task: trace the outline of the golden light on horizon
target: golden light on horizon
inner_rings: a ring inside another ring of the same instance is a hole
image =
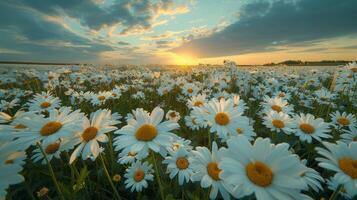
[[[173,54],[173,56],[172,60],[173,64],[178,65],[193,65],[197,64],[196,60],[191,56],[187,55],[183,55]]]

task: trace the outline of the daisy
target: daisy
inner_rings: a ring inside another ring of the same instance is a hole
[[[166,119],[174,122],[178,122],[180,119],[180,113],[176,111],[172,110],[169,110],[166,114]]]
[[[244,116],[242,116],[239,118],[241,119],[236,121],[233,126],[234,126],[235,133],[229,133],[229,134],[228,138],[222,138],[222,142],[226,142],[229,138],[234,137],[239,135],[243,135],[244,136],[250,141],[254,140],[254,138],[256,135],[256,133],[254,131],[253,124],[249,118]]]
[[[294,118],[294,131],[295,135],[299,137],[301,141],[305,141],[309,143],[311,143],[313,138],[321,142],[323,140],[321,139],[331,138],[332,136],[328,134],[330,132],[329,125],[330,124],[323,122],[325,121],[321,118],[315,118],[313,115],[309,114],[305,114],[301,113],[300,115],[296,115]]]
[[[333,124],[339,128],[345,127],[349,127],[351,130],[351,128],[356,126],[356,119],[355,115],[351,114],[346,114],[348,113],[344,112],[342,114],[338,111],[335,112],[330,114],[331,118]]]
[[[91,99],[92,100],[90,100],[92,104],[98,106],[96,105],[101,105],[105,103],[106,101],[112,97],[112,93],[107,91],[103,92],[99,92],[98,94],[92,94]]]
[[[14,141],[14,145],[23,150],[27,149],[30,146],[42,141],[47,144],[55,143],[58,139],[70,136],[81,128],[80,124],[83,118],[83,114],[78,110],[72,112],[70,107],[61,107],[59,110],[55,109],[49,111],[49,117],[45,118],[41,115],[30,113],[18,120],[19,124],[27,128],[22,131],[12,133],[19,138]]]
[[[281,199],[301,199],[303,195],[300,192],[308,187],[307,186],[301,175],[306,169],[299,159],[288,150],[289,146],[287,143],[282,143],[278,145],[272,144],[268,138],[264,139],[260,138],[256,139],[253,145],[243,136],[238,136],[227,141],[228,149],[220,164],[217,166],[222,170],[220,177],[228,183],[233,185],[232,195],[238,198],[254,194],[258,200]]]
[[[344,133],[340,135],[341,139],[341,141],[347,144],[351,143],[352,142],[357,142],[357,128],[353,127],[349,130],[343,130]]]
[[[184,84],[184,85],[182,89],[182,93],[187,96],[192,96],[190,97],[197,95],[198,91],[199,93],[199,88],[193,83],[188,83]]]
[[[187,150],[188,151],[190,151],[194,148],[190,145],[191,143],[191,141],[190,140],[186,140],[183,138],[177,137],[179,138],[172,138],[171,143],[171,145],[167,148],[168,152],[172,153],[175,152],[181,148],[183,148]]]
[[[265,96],[264,99],[265,100],[261,103],[263,107],[263,113],[267,113],[271,111],[282,112],[288,114],[292,114],[293,109],[291,105],[289,105],[287,101],[280,97],[271,98],[267,96]]]
[[[187,102],[187,106],[191,109],[193,107],[199,107],[203,106],[203,104],[207,102],[206,97],[206,95],[204,94],[198,94],[200,95],[192,96]]]
[[[198,122],[196,117],[190,115],[186,115],[188,116],[185,116],[184,121],[185,119],[185,125],[191,129],[192,130],[198,130],[200,128],[200,124]]]
[[[33,111],[39,113],[45,112],[45,113],[56,108],[59,108],[61,103],[59,98],[58,97],[54,97],[49,93],[51,92],[44,93],[46,92],[42,92],[42,93],[35,94],[34,98],[33,99],[29,101],[28,106],[29,104],[29,111]]]
[[[0,112],[0,123],[7,123],[11,122],[25,113],[26,112],[22,110],[18,110],[15,114],[16,115],[12,116],[6,113],[2,112]]]
[[[228,133],[232,134],[236,134],[236,129],[235,124],[241,120],[241,114],[237,110],[233,108],[233,101],[230,99],[226,100],[222,97],[220,101],[218,101],[215,99],[212,100],[204,106],[205,112],[206,114],[203,116],[209,124],[210,128],[210,132],[212,133],[216,132],[219,137],[222,138],[227,138]]]
[[[234,107],[235,108],[239,111],[237,112],[244,113],[247,108],[246,103],[245,104],[244,100],[241,99],[239,95],[233,95],[233,99]]]
[[[316,192],[322,191],[323,189],[321,185],[321,182],[324,182],[324,178],[322,178],[318,172],[312,168],[306,167],[307,170],[301,174],[301,176],[310,188],[311,188]],[[305,159],[301,161],[305,166],[307,164],[307,160]]]
[[[315,98],[313,99],[316,99],[319,103],[324,104],[329,104],[335,99],[337,95],[332,93],[327,89],[326,88],[322,88],[322,89],[317,90],[314,92]]]
[[[20,100],[16,98],[12,100],[13,101],[8,102],[4,100],[1,100],[0,105],[0,110],[3,111],[7,111],[19,105],[20,104],[18,104]]]
[[[206,188],[211,187],[210,194],[210,199],[215,199],[219,191],[222,196],[225,200],[230,199],[229,193],[231,189],[230,185],[229,185],[223,180],[221,178],[222,169],[219,166],[220,162],[222,161],[224,148],[218,149],[217,145],[214,141],[212,144],[212,153],[205,147],[196,147],[196,151],[193,151],[194,156],[191,163],[193,171],[191,178],[192,181],[200,181],[201,188]]]
[[[147,157],[149,153],[141,151],[137,152],[133,151],[126,152],[129,150],[127,149],[119,153],[119,158],[117,162],[121,164],[131,164],[138,160],[140,161]]]
[[[130,120],[127,125],[114,133],[120,135],[114,139],[115,150],[123,150],[121,149],[137,152],[141,151],[148,152],[149,148],[155,152],[159,152],[162,148],[166,149],[170,144],[171,137],[172,138],[178,137],[173,133],[169,131],[179,128],[178,123],[171,121],[167,121],[161,122],[164,116],[164,111],[159,107],[155,107],[149,116],[144,112],[140,112],[136,113],[135,119]]]
[[[148,186],[148,181],[153,181],[154,176],[151,174],[154,172],[152,168],[152,165],[147,162],[142,163],[139,161],[137,161],[131,165],[127,170],[126,168],[126,172],[124,176],[126,178],[125,183],[125,187],[127,188],[131,188],[131,192],[135,191],[140,192],[141,192],[143,188],[147,188]]]
[[[291,94],[289,92],[277,91],[273,94],[274,99],[275,97],[279,97],[284,99],[288,101],[291,99]]]
[[[11,185],[19,183],[24,181],[24,177],[23,176],[19,174],[22,170],[23,169],[22,165],[24,164],[24,160],[26,157],[25,152],[12,151],[8,146],[13,144],[8,143],[4,145],[0,145],[0,199],[6,199],[6,189]]]
[[[293,127],[292,119],[291,119],[289,115],[282,112],[270,111],[267,115],[263,117],[264,121],[263,124],[272,131],[280,132],[284,132],[286,134],[290,135],[293,131],[292,127]]]
[[[90,115],[90,119],[83,117],[82,130],[75,133],[75,135],[72,139],[76,141],[75,144],[79,144],[73,152],[70,158],[70,165],[81,153],[83,161],[89,158],[95,161],[100,152],[100,147],[98,142],[106,143],[108,140],[106,133],[116,130],[117,128],[115,125],[120,122],[113,118],[110,110],[103,109],[105,110],[100,109]]]
[[[317,153],[324,157],[315,158],[319,162],[319,166],[328,170],[334,171],[335,173],[334,178],[339,185],[343,185],[343,187],[347,194],[352,197],[357,195],[357,153],[356,155],[357,149],[357,142],[352,142],[348,144],[341,142],[337,141],[337,144],[333,143],[323,142],[323,145],[327,148],[316,147]]]
[[[167,164],[167,172],[169,175],[170,179],[172,179],[177,175],[178,175],[179,185],[183,185],[183,182],[188,183],[193,172],[192,165],[190,164],[192,161],[191,153],[188,151],[183,147],[182,147],[177,150],[173,152],[170,152],[170,156],[166,157],[164,161],[163,160],[163,164]]]
[[[335,191],[336,191],[340,184],[338,182],[335,177],[332,177],[328,179],[327,180],[326,184],[327,182],[328,189],[329,189],[334,192]],[[346,199],[352,199],[352,197],[348,194],[344,188],[341,188],[339,192],[339,195],[343,196]]]
[[[48,161],[51,161],[53,158],[60,159],[60,156],[63,151],[69,151],[69,150],[74,148],[75,144],[75,141],[68,138],[62,138],[52,143],[44,142],[40,144],[45,154]],[[35,162],[42,160],[42,164],[46,164],[46,161],[43,154],[39,148],[38,148],[33,151],[34,155],[32,156],[32,160]]]

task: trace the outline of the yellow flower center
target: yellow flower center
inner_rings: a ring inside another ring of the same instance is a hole
[[[144,171],[141,170],[137,170],[134,175],[133,179],[137,182],[139,182],[143,180],[145,176],[145,175]]]
[[[299,126],[302,131],[307,134],[311,134],[315,132],[315,128],[311,125],[307,123],[301,123],[303,124],[299,124],[301,125]]]
[[[131,150],[128,154],[128,156],[129,156],[133,157],[137,155],[137,153],[132,151]]]
[[[11,159],[7,160],[6,160],[3,162],[7,165],[13,164],[15,162]]]
[[[150,124],[144,124],[138,129],[137,130],[135,134],[136,139],[140,141],[152,141],[157,135],[157,131],[156,127]]]
[[[191,120],[194,125],[197,125],[196,118],[192,118],[192,120]]]
[[[121,176],[119,174],[115,174],[112,179],[114,182],[119,182],[121,180]]]
[[[285,127],[285,125],[283,121],[276,119],[272,121],[273,126],[280,129]]]
[[[55,121],[51,121],[47,123],[40,129],[40,134],[43,136],[47,136],[51,135],[55,133],[59,130],[61,129],[62,125],[60,122]]]
[[[103,101],[105,100],[105,96],[98,96],[98,100]]]
[[[222,170],[218,168],[218,164],[215,162],[210,162],[209,164],[208,162],[207,168],[207,172],[208,174],[213,180],[218,181],[220,180],[219,175],[221,171]]]
[[[60,145],[59,143],[55,143],[47,145],[47,147],[45,149],[45,153],[48,154],[52,154],[54,153],[59,149]]]
[[[51,105],[52,104],[48,102],[44,102],[40,104],[40,107],[44,109],[50,107]]]
[[[280,94],[279,92],[279,97],[285,97],[285,93],[281,92]]]
[[[83,140],[87,142],[95,138],[98,132],[98,129],[95,127],[89,127],[85,129],[81,136]]]
[[[246,173],[250,181],[251,181],[255,184],[262,187],[266,187],[270,185],[272,183],[273,179],[273,173],[269,167],[265,164],[263,162],[257,161],[256,162],[247,164],[246,167]]]
[[[350,124],[350,120],[344,117],[339,117],[341,118],[337,119],[337,122],[342,125],[345,126],[351,125]]]
[[[215,119],[216,123],[223,126],[228,124],[230,121],[230,119],[228,115],[227,114],[223,112],[220,112],[216,114]]]
[[[357,137],[356,135],[353,139],[353,141],[356,141],[357,143]]]
[[[192,93],[194,91],[192,90],[194,89],[191,88],[187,89],[188,94],[189,93]]]
[[[18,124],[13,128],[18,129],[23,129],[27,128],[27,126],[22,124]]]
[[[188,168],[189,164],[188,160],[184,157],[179,157],[176,161],[176,165],[178,169],[183,170]]]
[[[203,104],[203,102],[201,101],[196,101],[195,103],[194,101],[194,106],[197,107],[201,107]]]
[[[343,158],[338,161],[340,169],[346,174],[350,176],[351,178],[356,179],[357,179],[357,160],[354,160],[350,158]]]
[[[243,132],[244,131],[240,128],[237,128],[236,131],[238,134],[242,134]]]
[[[350,68],[351,71],[355,73],[357,72],[357,67],[352,67],[354,68]]]
[[[170,117],[175,118],[176,117],[176,113],[174,112],[170,112],[169,116],[170,114]]]
[[[277,105],[273,105],[272,104],[271,109],[277,112],[281,112],[282,111],[282,107]]]

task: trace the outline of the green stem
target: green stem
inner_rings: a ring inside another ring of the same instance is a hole
[[[48,160],[46,155],[40,144],[41,143],[37,143],[37,145],[39,148],[44,157],[45,160],[48,166],[48,168],[49,170],[54,183],[58,194],[60,199],[63,200],[65,199],[61,191],[55,175],[53,170],[52,166]]]
[[[162,200],[166,199],[164,197],[164,195],[162,187],[161,180],[157,165],[156,160],[155,154],[156,153],[152,152],[152,156],[155,169],[156,179],[158,183],[159,187],[160,195]]]
[[[208,147],[210,150],[212,145],[211,144],[211,134],[209,130],[208,132]]]
[[[343,185],[341,185],[343,184],[339,185],[330,197],[329,200],[333,200],[337,199],[339,193],[342,188]]]
[[[107,178],[113,190],[114,194],[116,198],[116,199],[120,200],[121,198],[116,189],[109,174],[105,164],[104,160],[102,156],[102,154],[99,154],[101,162],[102,162],[103,168]]]

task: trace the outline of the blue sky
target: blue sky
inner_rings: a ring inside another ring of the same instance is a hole
[[[141,64],[177,64],[222,63],[223,59],[231,59],[243,64],[260,64],[270,62],[277,62],[288,59],[314,60],[329,59],[342,59],[355,60],[357,53],[357,20],[352,20],[357,18],[357,1],[353,0],[196,0],[91,0],[84,1],[60,0],[44,1],[40,0],[1,0],[0,5],[0,60],[24,61],[63,62]]]

